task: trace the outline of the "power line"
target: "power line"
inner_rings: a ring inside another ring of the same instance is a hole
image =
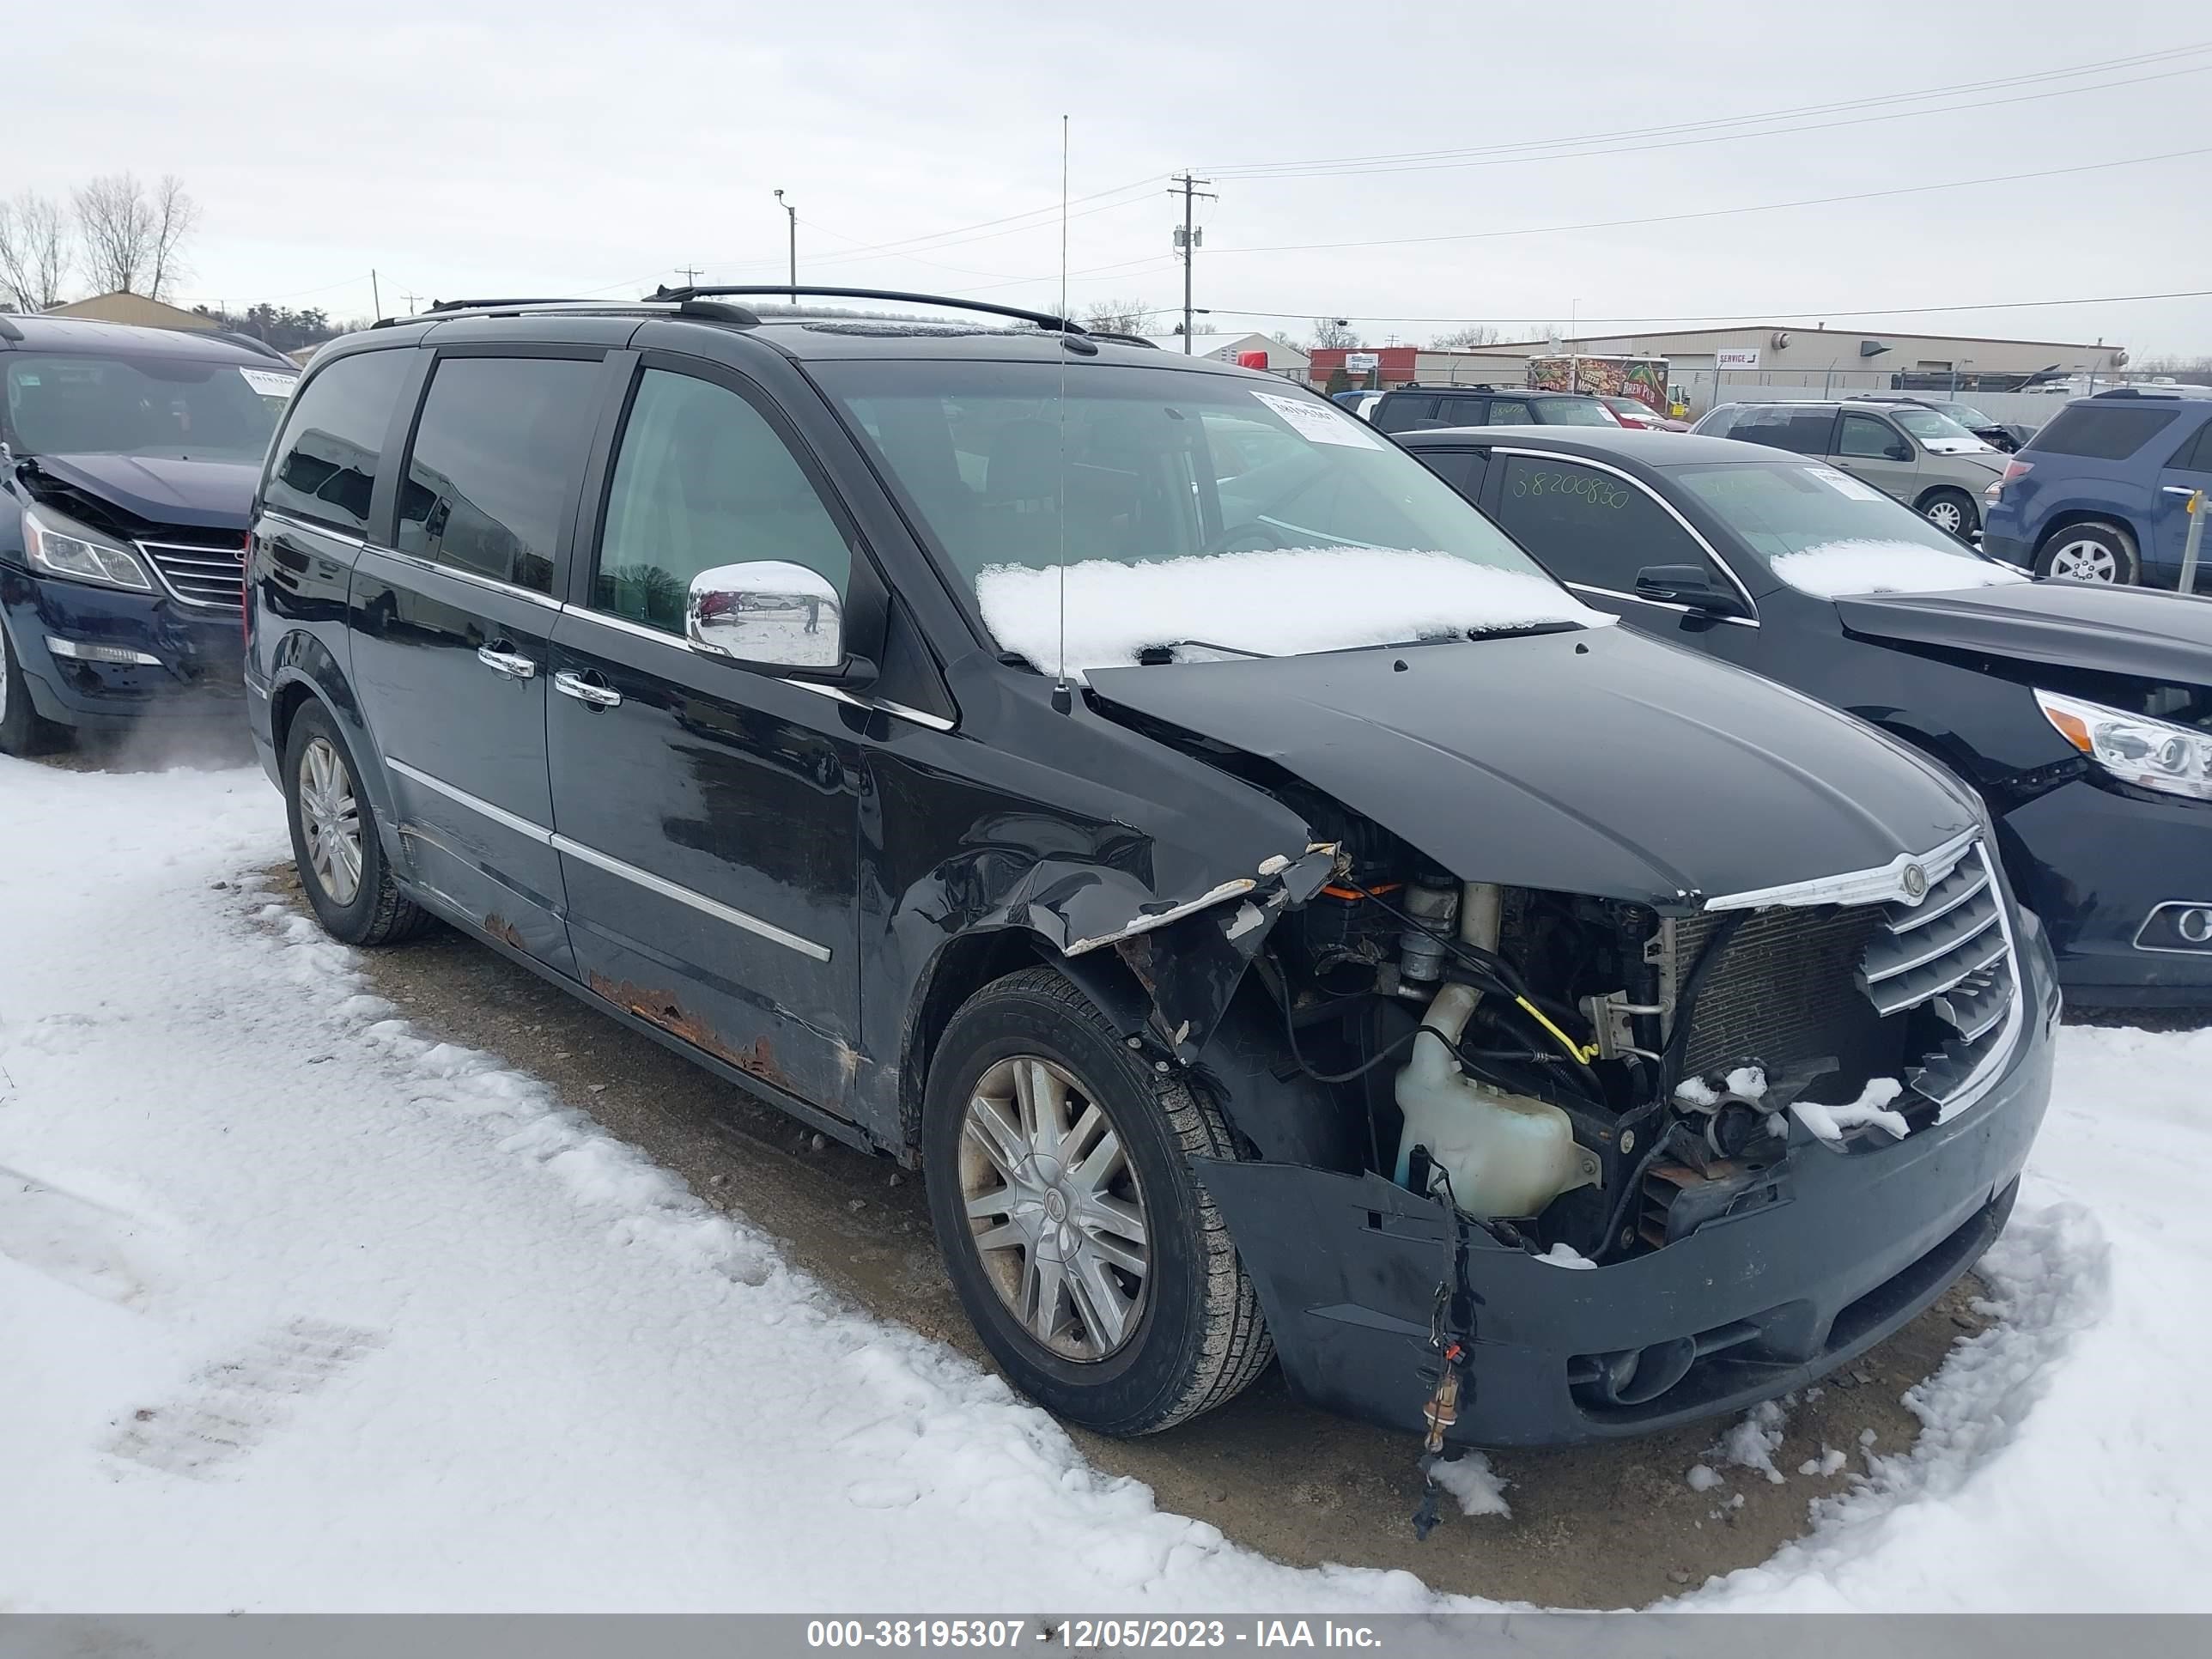
[[[1217,254],[1240,254],[1340,250],[1449,243],[1674,223],[2058,177],[2212,155],[2212,145],[2177,151],[2021,173],[1705,210],[1565,224],[1398,238],[1366,239],[1336,242],[1217,248]]]
[[[1267,178],[1346,174],[1492,165],[1520,161],[1572,159],[1574,155],[1600,155],[1634,150],[1677,147],[1674,143],[1625,143],[1610,149],[1583,149],[1618,140],[1674,139],[1677,134],[1710,134],[1717,128],[1760,125],[1766,123],[1998,88],[2162,63],[2212,52],[2212,42],[2027,75],[1743,115],[1498,145],[1215,167],[1220,177]],[[2149,76],[2084,88],[2061,88],[2007,99],[1941,105],[1928,110],[1899,111],[1849,120],[1680,139],[1679,143],[1701,143],[1850,125],[2040,99],[2202,72],[2212,65],[2200,64]],[[1547,150],[1571,150],[1571,155],[1545,155]]]
[[[1696,324],[1763,323],[1811,317],[1825,319],[1930,315],[1972,312],[2113,304],[2212,296],[2212,289],[2126,295],[1848,309],[1815,306],[1776,307],[1765,309],[1668,317],[1600,317],[1594,320],[1644,326]],[[1438,316],[1360,315],[1343,317],[1346,322],[1423,324],[1522,324],[1528,318]],[[1216,314],[1268,319],[1301,319],[1334,314],[1326,307],[1283,312],[1216,307]]]

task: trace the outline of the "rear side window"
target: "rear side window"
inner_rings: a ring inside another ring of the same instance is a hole
[[[2212,472],[2212,421],[2209,421],[2200,428],[2192,439],[2185,441],[2167,465],[2176,470],[2205,472]]]
[[[1801,410],[1770,406],[1741,409],[1725,434],[1734,439],[1759,443],[1793,453],[1812,455],[1826,455],[1835,415],[1832,409]]]
[[[264,504],[271,509],[356,534],[365,531],[386,432],[405,378],[416,358],[411,350],[393,348],[340,358],[313,376],[294,400],[264,492]]]
[[[2093,402],[2068,405],[2039,431],[2026,447],[2041,453],[2109,460],[2127,459],[2173,422],[2179,411],[2174,409]]]
[[[1372,423],[1382,431],[1410,430],[1435,425],[1434,415],[1437,400],[1432,397],[1413,396],[1384,396],[1372,412]]]
[[[1411,451],[1424,466],[1472,502],[1479,496],[1489,458],[1487,451],[1471,449],[1448,449],[1424,447]]]
[[[396,545],[401,551],[543,593],[550,593],[554,554],[585,454],[598,362],[580,359],[471,357],[443,358],[434,371],[416,429],[402,492]]]

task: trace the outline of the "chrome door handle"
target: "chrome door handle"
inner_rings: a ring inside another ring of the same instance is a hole
[[[2163,493],[2187,497],[2194,496],[2199,492],[2194,487],[2174,485],[2160,486]]]
[[[557,691],[597,708],[617,707],[623,701],[621,694],[611,687],[589,682],[569,672],[561,671],[554,675],[554,687]]]
[[[489,644],[478,647],[476,654],[479,662],[498,672],[515,679],[526,680],[535,677],[538,665],[532,659],[510,650],[502,650]]]

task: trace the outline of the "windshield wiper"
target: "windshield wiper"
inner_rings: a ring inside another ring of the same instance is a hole
[[[1476,641],[1553,634],[1580,630],[1585,624],[1567,620],[1554,620],[1486,629],[1472,628],[1466,631],[1465,638]]]
[[[1172,652],[1188,647],[1219,652],[1254,659],[1267,657],[1270,653],[1197,639],[1183,638],[1145,647],[1139,652],[1138,660],[1141,665],[1160,665],[1173,663]]]

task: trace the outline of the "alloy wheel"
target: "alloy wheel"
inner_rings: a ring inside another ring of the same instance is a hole
[[[1943,499],[1929,505],[1924,515],[1929,522],[1946,532],[1954,535],[1960,534],[1964,526],[1964,513],[1956,501]]]
[[[2052,578],[2093,583],[2112,584],[2118,580],[2118,562],[2111,549],[2100,542],[2084,538],[2064,543],[2053,552],[2049,563],[2049,574]]]
[[[1143,1315],[1152,1263],[1146,1203],[1115,1126],[1089,1090],[1065,1068],[1039,1057],[1018,1055],[994,1063],[972,1091],[963,1126],[959,1171],[963,1200],[981,1263],[1001,1300],[1031,1337],[1062,1359],[1088,1363],[1107,1359],[1133,1339]]]
[[[329,898],[338,906],[350,905],[359,890],[362,865],[362,849],[360,816],[352,779],[343,758],[326,738],[316,736],[301,751],[297,791],[303,836],[310,869]]]

